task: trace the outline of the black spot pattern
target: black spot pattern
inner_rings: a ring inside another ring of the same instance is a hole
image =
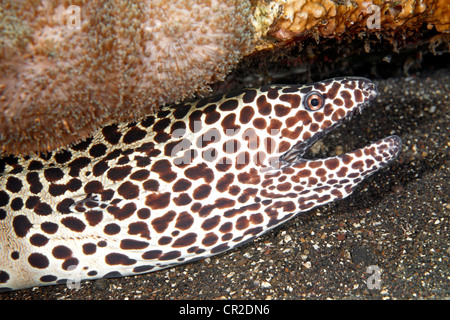
[[[133,127],[125,134],[123,138],[123,142],[127,144],[131,144],[132,143],[140,140],[144,138],[146,134],[146,131],[138,128],[139,127]]]

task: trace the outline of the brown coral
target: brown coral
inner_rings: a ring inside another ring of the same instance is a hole
[[[253,36],[250,21],[250,6],[247,0],[197,0],[193,1],[179,0],[135,0],[131,1],[115,0],[92,0],[64,1],[52,0],[30,1],[7,0],[2,2],[0,14],[0,110],[0,143],[4,153],[29,153],[35,151],[45,151],[75,142],[85,137],[98,127],[112,121],[135,119],[153,111],[161,104],[174,102],[191,96],[194,92],[208,90],[208,83],[222,79],[226,74],[252,47]],[[67,10],[70,5],[76,5],[80,10],[79,29],[71,27],[75,11]]]
[[[362,32],[378,32],[385,33],[404,30],[409,31],[417,30],[425,23],[430,28],[435,27],[438,32],[448,32],[450,28],[450,7],[447,0],[351,0],[276,0],[271,2],[270,6],[259,0],[259,11],[266,12],[266,17],[272,17],[272,23],[267,31],[272,35],[281,40],[286,40],[296,37],[338,37],[345,35],[355,36]],[[257,29],[258,34],[263,32]],[[276,14],[272,14],[275,9]]]

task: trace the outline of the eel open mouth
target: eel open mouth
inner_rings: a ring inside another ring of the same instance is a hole
[[[305,140],[301,140],[280,157],[280,163],[287,166],[298,163],[314,161],[320,159],[308,159],[304,157],[314,144],[326,135],[340,126],[345,122],[349,121],[356,115],[361,115],[363,110],[378,96],[378,90],[375,84],[371,81],[365,78],[359,77],[347,77],[343,78],[335,78],[334,81],[339,81],[344,82],[344,88],[348,80],[348,90],[340,92],[340,96],[344,99],[344,107],[338,108],[333,98],[334,94],[330,97],[330,90],[323,92],[317,91],[314,93],[321,96],[324,101],[323,111],[319,109],[315,112],[320,112],[327,113],[327,108],[333,111],[328,111],[334,121],[328,126],[316,132],[309,138]],[[358,150],[326,159],[341,158],[348,158],[353,155],[362,153],[373,157],[380,166],[384,166],[392,160],[395,159],[401,150],[402,142],[399,136],[393,135],[372,143],[365,147]],[[308,102],[308,97],[305,98],[304,105]],[[354,90],[359,90],[360,94]]]

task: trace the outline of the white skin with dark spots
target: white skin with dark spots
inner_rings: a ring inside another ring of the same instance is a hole
[[[385,166],[396,157],[401,148],[401,140],[396,136],[388,137],[356,151],[331,158],[308,160],[302,157],[313,143],[366,106],[378,94],[375,85],[367,79],[354,77],[332,79],[304,86],[272,85],[162,109],[158,114],[134,123],[112,124],[101,129],[90,139],[75,146],[48,155],[23,158],[6,157],[0,160],[0,291],[108,277],[125,276],[154,271],[226,251],[254,238],[307,210],[348,196],[363,179]]]

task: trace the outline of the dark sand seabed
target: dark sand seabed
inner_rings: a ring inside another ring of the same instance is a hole
[[[253,242],[218,256],[154,273],[133,277],[84,282],[78,291],[63,286],[42,287],[0,294],[1,299],[305,299],[450,299],[450,186],[449,130],[450,126],[450,69],[441,69],[409,77],[394,77],[376,81],[381,95],[364,112],[324,139],[316,147],[316,158],[339,151],[348,152],[391,134],[399,135],[403,141],[403,149],[399,157],[391,166],[372,176],[349,198],[307,212]],[[367,285],[377,274],[367,270],[368,265],[380,272],[379,289]]]

